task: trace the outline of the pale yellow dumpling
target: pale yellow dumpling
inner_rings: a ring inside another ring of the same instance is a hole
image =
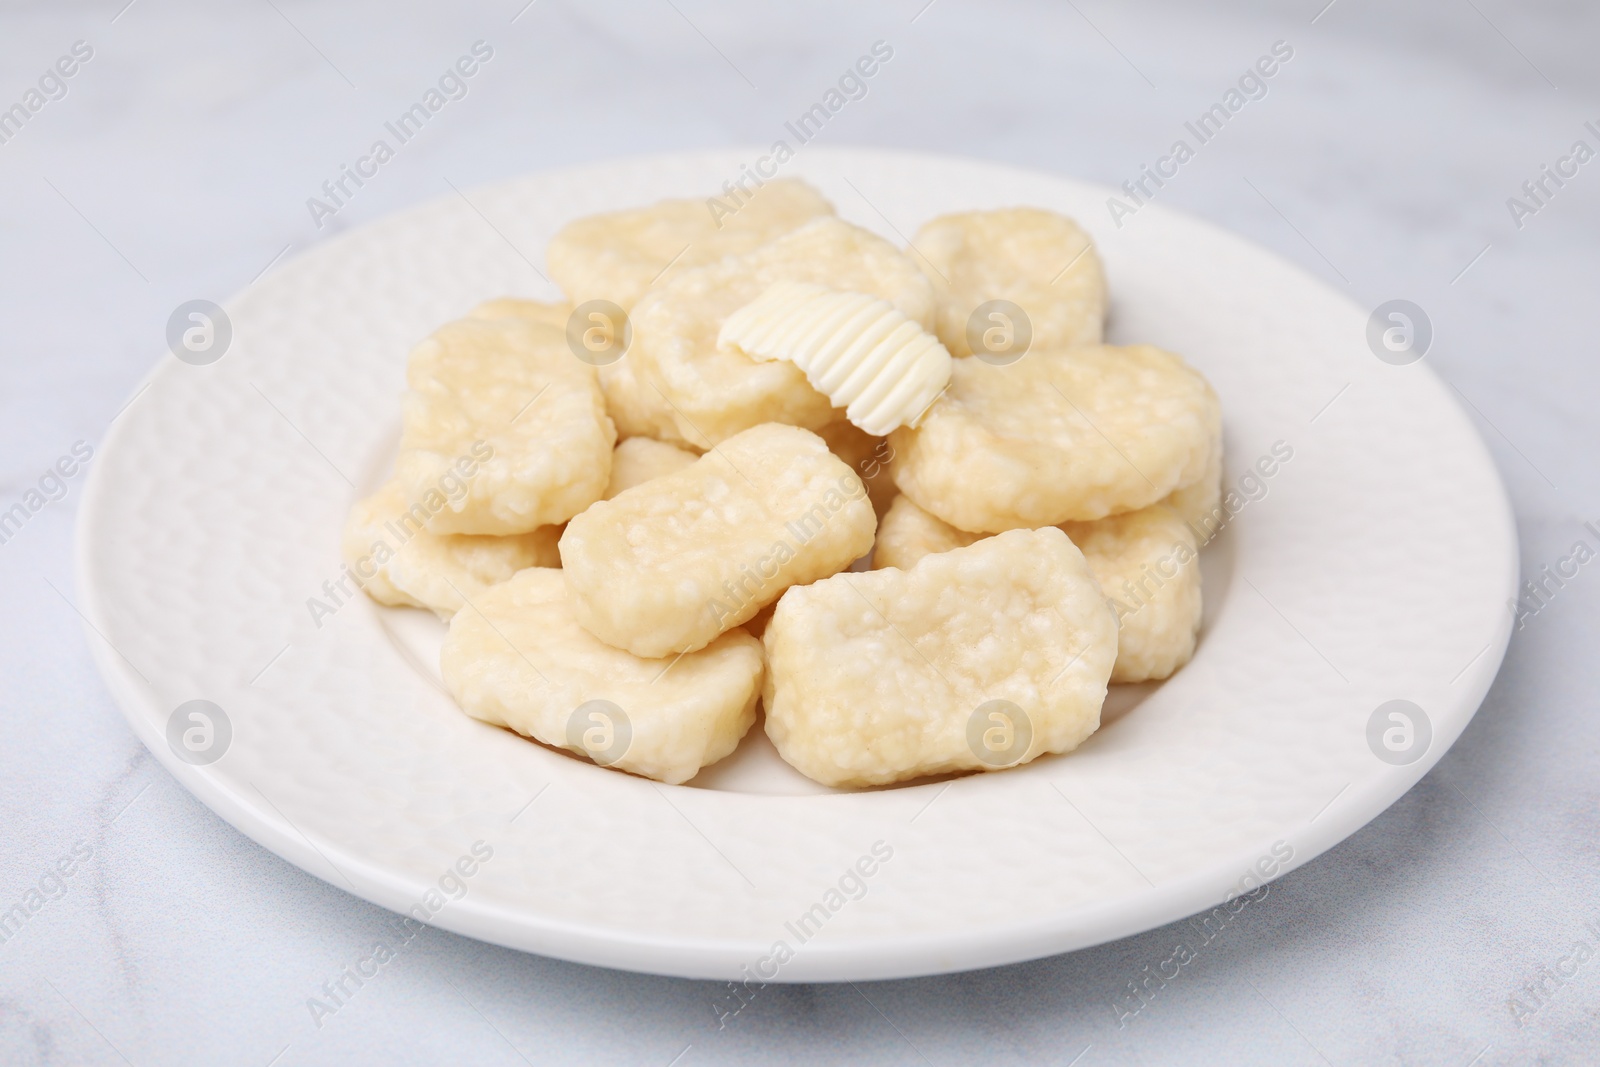
[[[945,214],[924,224],[912,240],[940,297],[937,333],[953,356],[973,355],[970,337],[994,328],[1015,331],[1021,325],[983,316],[974,324],[974,312],[991,301],[1006,301],[1022,309],[1028,320],[1031,349],[1050,350],[1101,342],[1107,304],[1106,285],[1101,263],[1089,236],[1068,217],[1036,207]]]
[[[815,431],[827,443],[830,450],[857,473],[865,483],[875,511],[881,521],[891,503],[900,493],[894,483],[890,468],[894,455],[886,438],[872,436],[846,420],[840,418]]]
[[[574,305],[597,299],[607,300],[628,311],[653,284],[676,272],[749,251],[819,216],[831,216],[835,210],[819,192],[799,179],[780,179],[768,182],[730,214],[704,199],[668,199],[645,207],[585,217],[570,223],[553,237],[547,251],[547,270]]]
[[[767,733],[785,760],[818,783],[837,786],[879,785],[950,771],[999,769],[1076,747],[1096,729],[1117,649],[1116,622],[1082,554],[1059,529],[1008,532],[952,551],[926,556],[912,568],[846,573],[787,591],[763,634],[769,669],[763,697]]]
[[[342,555],[371,598],[388,605],[426,607],[446,619],[489,587],[509,579],[515,572],[528,567],[559,567],[559,527],[545,526],[527,534],[504,536],[430,533],[419,515],[411,513],[398,480],[391,480],[375,493],[354,504],[342,535]]]
[[[401,442],[395,470],[409,502],[429,505],[429,529],[436,533],[518,534],[566,521],[601,497],[608,483],[615,435],[593,368],[572,356],[561,330],[525,316],[469,318],[449,323],[418,345],[409,356]],[[447,482],[464,456],[477,461],[460,495]]]
[[[570,304],[544,302],[518,298],[505,297],[486,301],[475,306],[469,313],[468,317],[490,319],[519,318],[529,320],[565,331],[573,309]]]
[[[877,520],[860,479],[815,434],[793,427],[770,423],[734,436],[680,471],[657,478],[592,507],[569,523],[559,545],[577,621],[600,639],[641,656],[654,657],[703,647],[719,634],[746,621],[793,584],[811,582],[844,569],[870,549]]]
[[[905,569],[914,565],[925,556],[968,546],[985,536],[959,530],[919,507],[908,497],[902,495],[895,498],[880,522],[874,546],[872,565],[874,569],[893,567]]]
[[[949,524],[970,532],[992,532],[1095,519],[1147,506],[1204,477],[1220,427],[1220,405],[1206,380],[1176,356],[1149,345],[1118,347],[1095,345],[1049,353],[1032,352],[1014,364],[999,367],[976,359],[957,359],[949,388],[916,427],[897,430],[889,437],[895,452],[894,477],[902,492]]]
[[[1201,576],[1195,534],[1176,511],[1163,503],[1151,507],[1095,521],[1063,524],[1063,529],[1084,554],[1116,614],[1119,625],[1119,651],[1111,679],[1115,684],[1165,679],[1192,659],[1202,616]]]
[[[1202,546],[1226,524],[1227,513],[1222,507],[1223,496],[1222,489],[1224,447],[1220,423],[1209,448],[1206,464],[1198,479],[1176,490],[1163,501],[1175,510],[1186,523],[1190,524]]]
[[[1119,620],[1119,647],[1111,682],[1127,683],[1166,678],[1189,661],[1194,652],[1202,608],[1197,534],[1173,508],[1164,503],[1096,521],[1066,523],[1061,527],[1082,552]],[[880,524],[873,559],[874,568],[911,568],[926,556],[965,547],[986,537],[956,529],[900,496]]]
[[[594,639],[573,617],[568,591],[560,571],[533,567],[486,591],[453,618],[441,652],[441,671],[447,689],[468,715],[617,768],[669,783],[685,782],[701,768],[730,754],[752,724],[764,669],[760,644],[741,629],[733,629],[702,649],[677,659],[643,659]]]
[[[680,470],[696,461],[700,457],[697,453],[670,443],[642,437],[633,437],[620,442],[614,448],[610,480],[603,498],[608,500],[627,490],[651,480]]]
[[[813,388],[800,368],[786,361],[759,362],[738,351],[719,348],[718,336],[725,319],[778,282],[812,282],[879,297],[923,328],[931,326],[936,308],[932,287],[909,256],[879,236],[832,217],[817,219],[751,252],[678,273],[652,288],[632,310],[633,342],[625,357],[599,370],[609,403],[627,432],[680,441],[702,450],[750,427],[773,421],[818,430],[838,417],[827,396]]]

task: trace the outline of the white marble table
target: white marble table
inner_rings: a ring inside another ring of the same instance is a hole
[[[1600,161],[1529,200],[1521,189],[1600,126],[1599,12],[1576,1],[1436,0],[1211,4],[920,0],[784,8],[710,0],[591,4],[546,0],[404,7],[259,0],[9,4],[0,10],[0,109],[9,108],[68,56],[0,157],[0,511],[21,499],[60,458],[94,446],[161,348],[165,320],[183,300],[222,297],[327,235],[444,191],[543,167],[631,153],[768,141],[879,39],[894,57],[822,135],[830,142],[961,152],[1121,185],[1279,40],[1294,56],[1158,195],[1278,250],[1370,306],[1398,296],[1425,306],[1438,332],[1430,360],[1471,406],[1515,500],[1528,572],[1558,560],[1600,514],[1593,404],[1600,388],[1591,317],[1600,217]],[[1133,1015],[1112,1004],[1171,954],[1178,927],[1027,965],[916,981],[767,989],[723,1031],[714,1024],[719,985],[624,974],[542,959],[429,930],[318,1028],[305,1003],[386,929],[387,914],[297,870],[243,838],[178,787],[131,735],[96,677],[74,607],[71,543],[81,472],[0,547],[0,835],[0,910],[39,890],[45,902],[0,949],[0,1062],[109,1064],[594,1063],[1395,1064],[1597,1063],[1600,1055],[1600,732],[1592,695],[1600,681],[1600,570],[1583,568],[1515,636],[1498,683],[1462,740],[1415,790],[1350,840],[1277,883]],[[305,201],[478,39],[495,51],[468,91],[318,229]]]

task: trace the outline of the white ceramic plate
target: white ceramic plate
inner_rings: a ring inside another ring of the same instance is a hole
[[[422,612],[379,608],[357,595],[315,626],[307,602],[339,575],[338,529],[353,498],[379,484],[396,446],[404,359],[412,343],[487,296],[557,296],[537,270],[548,235],[578,215],[718,189],[760,153],[724,152],[631,160],[537,175],[430,203],[332,240],[287,263],[227,304],[233,341],[220,361],[198,367],[167,355],[108,434],[87,489],[79,529],[79,592],[102,673],[137,734],[180,781],[236,828],[306,870],[375,903],[487,941],[588,963],[673,975],[806,981],[899,977],[1006,963],[1092,945],[1204,910],[1335,845],[1403,794],[1456,739],[1487,691],[1509,636],[1517,562],[1513,519],[1493,465],[1472,427],[1425,362],[1390,366],[1368,350],[1366,308],[1238,237],[1154,205],[1112,227],[1104,190],[1041,174],[950,158],[806,147],[784,170],[816,183],[848,218],[898,241],[938,212],[1019,204],[1050,206],[1079,218],[1098,240],[1113,288],[1113,341],[1148,341],[1183,353],[1213,381],[1225,407],[1228,485],[1251,499],[1205,554],[1207,623],[1196,659],[1168,683],[1114,694],[1106,726],[1077,751],[1002,773],[852,794],[830,794],[788,769],[760,735],[687,787],[667,787],[599,768],[467,719],[439,688],[435,658],[442,627]],[[208,765],[191,765],[167,741],[176,708],[198,698],[223,709]],[[1373,713],[1396,698],[1420,707],[1407,751],[1404,722]],[[1258,482],[1249,472],[1279,442],[1294,455]]]

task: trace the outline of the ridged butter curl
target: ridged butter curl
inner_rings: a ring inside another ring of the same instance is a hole
[[[941,342],[888,302],[863,293],[835,290],[811,283],[779,282],[766,289],[760,297],[730,315],[719,333],[719,347],[741,351],[754,360],[786,360],[799,367],[813,387],[828,397],[834,406],[844,408],[849,421],[870,434],[882,436],[899,427],[915,424],[950,381],[952,358]]]

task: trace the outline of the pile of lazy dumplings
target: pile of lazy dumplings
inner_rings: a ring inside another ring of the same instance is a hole
[[[409,355],[400,448],[392,481],[352,509],[343,552],[377,602],[430,608],[450,622],[440,659],[445,686],[468,715],[614,768],[676,784],[732,753],[758,719],[784,760],[818,783],[856,788],[966,770],[997,770],[1075,748],[1098,727],[1108,684],[1165,678],[1191,659],[1202,614],[1198,552],[1219,508],[1222,436],[1219,402],[1206,380],[1177,356],[1148,345],[1103,345],[1107,286],[1089,237],[1061,214],[1030,208],[967,212],[928,221],[905,249],[841,219],[816,190],[797,180],[775,180],[718,224],[701,201],[679,200],[574,221],[550,241],[547,269],[570,303],[493,299],[424,340]]]

